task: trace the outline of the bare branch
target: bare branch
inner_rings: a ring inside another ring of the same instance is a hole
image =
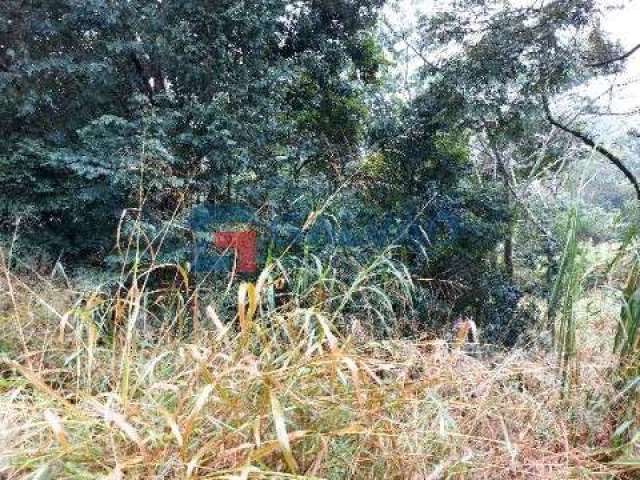
[[[487,131],[488,142],[488,146],[481,141],[480,142],[487,153],[493,157],[503,177],[504,183],[509,193],[513,199],[520,207],[526,215],[531,223],[536,227],[549,244],[555,242],[554,236],[551,231],[546,228],[543,224],[531,210],[524,199],[518,194],[516,185],[514,184],[513,175],[509,175],[505,160],[490,135]]]
[[[435,70],[439,70],[439,67],[429,60],[426,57],[419,48],[415,46],[412,42],[408,41],[405,36],[395,30],[395,29],[385,17],[382,20],[384,24],[394,36],[396,39],[400,40],[416,55],[428,66]]]
[[[585,66],[597,68],[601,67],[624,60],[632,55],[640,49],[640,44],[638,44],[621,55],[602,61],[594,63],[589,63]]]
[[[563,124],[552,116],[548,105],[548,101],[545,96],[543,99],[543,104],[547,120],[554,126],[578,139],[588,146],[592,148],[606,158],[623,173],[634,188],[638,201],[640,201],[640,185],[634,174],[626,167],[621,159],[617,156],[601,145],[597,143],[588,136],[581,132]]]

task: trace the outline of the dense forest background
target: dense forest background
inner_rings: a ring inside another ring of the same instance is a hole
[[[420,289],[411,315],[432,327],[461,314],[474,315],[491,340],[513,344],[538,313],[535,299],[548,299],[559,267],[567,215],[578,203],[582,211],[579,236],[599,242],[620,240],[634,219],[639,188],[635,175],[638,149],[637,104],[619,107],[632,82],[624,63],[636,52],[602,27],[611,9],[597,0],[557,0],[538,4],[464,1],[417,5],[372,0],[286,1],[92,1],[52,0],[26,5],[21,0],[7,0],[0,7],[0,230],[18,259],[44,271],[59,263],[69,270],[107,266],[117,272],[122,261],[115,236],[131,230],[134,217],[149,238],[163,239],[153,260],[178,262],[192,269],[194,244],[216,230],[248,224],[259,233],[262,264],[282,254],[314,255],[329,262],[340,275],[348,277],[357,265],[395,245],[392,256],[406,264]],[[211,220],[195,232],[191,218],[202,206],[218,208]],[[234,218],[232,204],[255,212],[250,221]]]
[[[0,480],[86,479],[337,480],[638,479],[640,470],[640,156],[640,0],[0,0]],[[243,249],[250,251],[257,236],[257,267],[241,260],[232,239],[244,234]]]

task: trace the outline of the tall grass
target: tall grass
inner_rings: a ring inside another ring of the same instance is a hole
[[[638,469],[630,459],[613,464],[609,440],[615,424],[604,409],[590,407],[593,394],[606,399],[615,393],[595,358],[583,379],[571,378],[576,387],[563,395],[557,386],[568,383],[569,376],[558,376],[554,360],[544,351],[513,350],[482,359],[466,354],[461,337],[452,345],[429,336],[419,340],[378,340],[372,333],[384,328],[391,339],[405,309],[411,309],[412,282],[406,268],[391,259],[389,248],[366,264],[345,264],[345,259],[321,259],[307,253],[301,258],[276,258],[252,281],[207,279],[206,284],[192,285],[185,267],[157,261],[165,233],[147,239],[138,213],[133,212],[132,237],[117,236],[124,267],[116,286],[84,289],[14,273],[3,260],[0,296],[0,478],[19,479],[324,479],[405,479],[624,478]],[[565,372],[576,356],[573,302],[578,290],[576,218],[570,226],[561,270],[550,305],[560,314],[556,336]],[[168,286],[153,281],[159,271],[174,273]],[[291,288],[283,303],[277,293],[283,280]],[[357,273],[350,277],[340,274],[346,269]]]
[[[625,285],[621,292],[623,303],[620,314],[620,319],[615,338],[614,346],[615,352],[619,354],[624,378],[635,377],[640,376],[640,259],[637,258],[637,253],[634,252],[633,259],[628,272]]]
[[[562,388],[566,391],[576,379],[578,368],[576,352],[576,315],[574,306],[581,292],[582,269],[579,260],[580,250],[577,238],[577,233],[579,217],[577,207],[574,206],[570,211],[567,222],[565,243],[559,270],[554,285],[549,302],[548,311],[548,319],[554,335],[554,343],[562,374]]]
[[[599,454],[607,445],[609,423],[595,411],[585,411],[586,392],[576,391],[571,398],[560,398],[552,362],[545,355],[512,351],[483,362],[442,341],[378,341],[347,326],[372,319],[393,293],[407,287],[387,283],[403,270],[390,271],[388,262],[378,259],[363,275],[342,287],[329,268],[314,260],[296,270],[272,265],[253,282],[243,282],[235,290],[235,309],[225,309],[215,302],[204,303],[192,328],[179,333],[170,323],[148,321],[161,312],[166,320],[182,314],[193,299],[182,288],[171,293],[184,297],[178,303],[164,290],[149,290],[144,282],[131,282],[111,296],[101,291],[82,292],[31,281],[4,270],[0,373],[0,470],[7,478],[130,479],[163,478],[200,479],[332,479],[549,478],[616,478],[630,467],[602,463]],[[274,305],[274,284],[285,272],[300,289],[286,305]],[[607,390],[608,386],[596,377],[588,379],[591,389]],[[386,285],[377,292],[372,281]],[[149,270],[138,268],[141,279]],[[322,287],[328,294],[314,294]]]
[[[613,440],[625,462],[640,469],[640,453],[637,446],[640,441],[640,390],[640,263],[638,256],[637,234],[635,229],[631,229],[622,245],[614,263],[621,263],[626,271],[626,276],[623,287],[620,292],[622,302],[614,342],[614,352],[618,358],[618,364],[615,372],[619,391],[612,405],[618,423]]]

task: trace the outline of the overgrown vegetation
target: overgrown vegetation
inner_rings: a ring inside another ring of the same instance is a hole
[[[640,467],[640,337],[638,205],[638,48],[622,25],[640,11],[633,1],[613,5],[607,0],[500,1],[304,0],[298,1],[4,0],[0,10],[0,478],[407,478],[413,480],[448,478],[636,478]],[[257,233],[257,272],[241,272],[238,251],[213,248],[214,232],[235,233],[248,230]]]
[[[170,300],[176,289],[150,291],[143,287],[148,271],[139,271],[139,280],[112,299],[98,291],[76,292],[37,282],[37,289],[6,271],[5,286],[12,294],[2,338],[2,432],[1,468],[11,476],[46,478],[528,478],[576,478],[632,476],[638,465],[619,456],[634,443],[609,444],[617,422],[611,411],[617,395],[607,376],[612,364],[596,352],[581,361],[582,374],[570,396],[565,396],[553,353],[540,349],[493,352],[490,365],[459,337],[452,343],[432,338],[374,341],[365,332],[370,308],[366,295],[388,271],[401,283],[407,281],[389,260],[381,259],[368,266],[357,281],[336,295],[340,308],[329,310],[322,292],[337,280],[306,267],[285,271],[274,265],[260,274],[257,283],[240,283],[235,307],[224,311],[218,289],[197,299],[204,310],[194,318],[189,332],[178,333],[190,299]],[[275,288],[282,274],[306,288],[297,292],[296,299],[307,299],[305,307],[296,301],[276,307]],[[355,309],[345,330],[345,307],[351,303]]]

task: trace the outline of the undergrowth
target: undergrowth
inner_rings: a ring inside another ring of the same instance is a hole
[[[621,458],[611,440],[617,425],[610,406],[617,393],[609,380],[611,356],[580,357],[580,373],[568,394],[562,390],[562,376],[552,352],[534,347],[487,354],[465,345],[460,335],[452,342],[427,336],[410,340],[374,340],[363,324],[385,313],[380,308],[393,282],[380,289],[374,283],[396,278],[396,294],[405,295],[407,286],[400,268],[381,256],[351,285],[336,286],[324,267],[284,272],[275,264],[261,273],[256,281],[228,287],[235,297],[234,313],[216,303],[223,300],[191,288],[149,288],[142,271],[114,291],[81,291],[53,285],[43,279],[25,279],[4,268],[0,347],[0,471],[5,478],[121,479],[126,478],[240,479],[279,478],[371,479],[580,478],[633,478],[639,464]],[[284,276],[299,289],[285,304],[276,299],[277,286]]]

